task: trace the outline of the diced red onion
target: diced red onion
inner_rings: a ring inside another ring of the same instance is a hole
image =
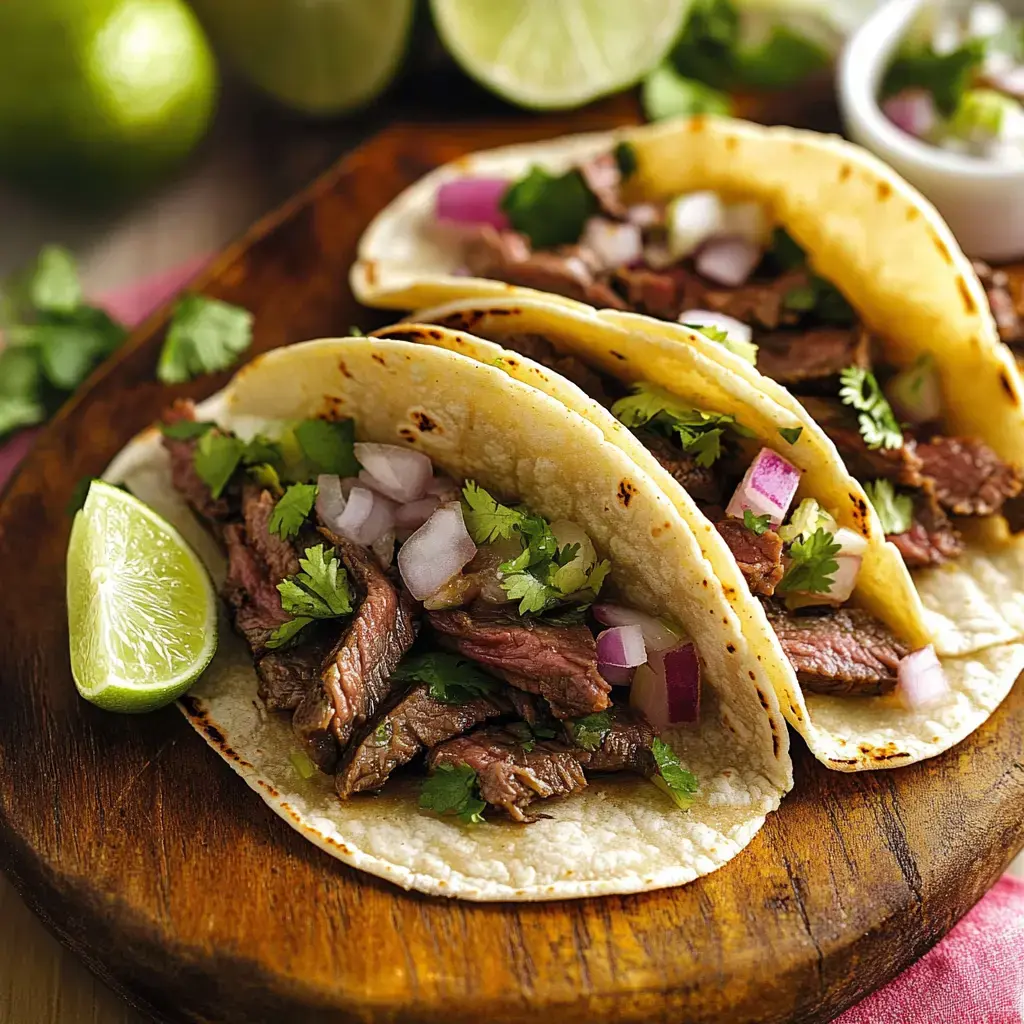
[[[399,569],[404,582],[415,599],[424,600],[437,591],[474,558],[477,549],[465,527],[461,504],[457,502],[450,502],[437,509],[423,525],[400,548],[398,556]]]
[[[745,238],[729,237],[712,238],[702,246],[695,259],[695,268],[697,273],[711,281],[729,287],[736,287],[746,282],[763,256],[761,248]]]
[[[639,203],[628,207],[626,213],[627,221],[641,228],[650,228],[663,224],[665,217],[665,212],[664,208],[654,203]]]
[[[898,682],[895,692],[905,707],[911,710],[918,710],[937,704],[950,693],[950,685],[932,644],[906,655],[898,665]]]
[[[435,213],[438,220],[467,224],[487,224],[501,230],[509,227],[509,220],[499,205],[509,186],[509,181],[505,179],[477,178],[462,178],[443,183],[436,194]]]
[[[397,529],[407,531],[415,531],[426,522],[441,503],[440,497],[436,495],[427,495],[429,496],[399,506],[395,511],[395,523]]]
[[[625,668],[634,668],[647,662],[647,656],[642,629],[638,624],[611,627],[598,635],[596,645],[599,664]]]
[[[591,612],[602,625],[615,626],[638,625],[641,630],[647,652],[656,652],[666,650],[678,645],[681,637],[657,618],[624,606],[608,603],[592,605]]]
[[[382,496],[366,488],[354,487],[350,493],[341,514],[324,522],[330,529],[356,543],[370,547],[386,533],[394,528],[394,504]]]
[[[357,442],[354,446],[355,457],[364,468],[359,477],[368,487],[401,504],[413,501],[425,496],[427,486],[433,476],[433,468],[430,458],[421,452],[395,445],[377,443]]]
[[[742,519],[744,510],[749,509],[756,515],[769,515],[772,526],[778,526],[784,519],[799,486],[801,471],[773,450],[763,447],[749,467],[733,495],[726,510],[727,515]]]
[[[630,705],[643,712],[656,730],[660,731],[672,725],[698,721],[700,698],[700,666],[695,644],[686,643],[669,650],[652,655],[648,663],[636,670],[630,692]]]
[[[753,334],[751,326],[737,319],[722,313],[706,310],[695,309],[682,312],[677,320],[681,323],[687,324],[716,327],[726,332],[730,339],[743,343],[751,343]]]
[[[680,260],[690,255],[706,242],[722,233],[725,225],[725,209],[718,195],[710,191],[700,191],[676,197],[667,207],[666,222],[668,249],[674,260]]]
[[[631,685],[635,673],[635,669],[599,663],[598,668],[601,675],[606,681],[612,685],[617,685],[626,686]]]
[[[633,264],[641,258],[643,251],[643,246],[640,228],[635,224],[627,222],[618,222],[594,216],[586,222],[580,241],[581,245],[596,256],[600,264],[600,269],[612,270]]]
[[[932,357],[926,356],[895,375],[887,384],[886,393],[898,417],[910,423],[921,424],[939,419],[942,414],[942,392],[938,371]]]
[[[898,128],[916,138],[922,138],[930,134],[938,123],[939,117],[932,94],[923,88],[906,88],[882,101],[881,108],[886,117]]]
[[[347,496],[343,493],[341,479],[336,475],[330,475],[324,474],[317,477],[318,490],[315,507],[320,520],[325,524],[331,525],[339,519],[344,511],[347,503]]]

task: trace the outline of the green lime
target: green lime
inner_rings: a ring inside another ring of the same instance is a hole
[[[284,104],[311,115],[332,115],[352,110],[368,104],[391,82],[407,50],[414,13],[414,0],[230,0],[193,0],[193,4],[218,47],[253,84]]]
[[[449,52],[471,76],[509,101],[531,108],[571,108],[635,84],[666,57],[683,25],[691,0],[462,0],[431,0],[434,22]]]
[[[67,558],[67,591],[71,668],[80,695],[104,710],[126,713],[143,713],[162,707],[184,694],[210,663],[217,646],[217,602],[210,580],[197,556],[173,527],[126,491],[95,481],[73,525]]]
[[[183,0],[3,0],[0,4],[0,173],[26,186],[65,199],[109,200],[139,191],[177,165],[204,134],[215,106],[217,76],[212,54],[197,19]]]

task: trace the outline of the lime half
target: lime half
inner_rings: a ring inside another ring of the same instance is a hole
[[[691,0],[470,0],[431,0],[435,25],[448,50],[470,75],[509,101],[532,108],[571,108],[635,84],[664,59],[682,28]]]
[[[130,494],[102,482],[95,482],[74,522],[67,557],[67,593],[72,674],[82,697],[105,710],[126,713],[148,712],[168,704],[186,692],[210,662],[217,647],[217,603],[211,582],[199,559],[174,528]]]

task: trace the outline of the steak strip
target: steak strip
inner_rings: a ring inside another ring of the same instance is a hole
[[[726,541],[753,595],[771,596],[785,573],[781,560],[783,541],[774,530],[769,529],[760,535],[755,534],[741,519],[730,517],[715,522],[716,528]]]

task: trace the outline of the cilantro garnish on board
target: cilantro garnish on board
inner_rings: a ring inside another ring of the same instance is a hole
[[[506,213],[513,228],[528,237],[534,248],[543,249],[577,242],[582,234],[586,220],[598,212],[597,200],[587,187],[579,171],[572,169],[560,175],[552,174],[538,166],[533,166],[527,174],[508,188],[501,201],[501,209]]]
[[[320,544],[305,550],[305,557],[299,559],[300,573],[282,580],[277,586],[283,610],[294,617],[276,629],[266,644],[269,649],[279,648],[293,639],[314,620],[338,618],[351,613],[353,596],[346,572],[333,550]]]
[[[868,370],[858,367],[849,367],[840,373],[841,386],[839,396],[842,402],[857,411],[860,432],[868,448],[873,450],[881,448],[894,449],[903,445],[903,435],[890,405],[873,374]]]
[[[439,765],[422,784],[418,805],[441,815],[456,815],[467,824],[483,822],[486,803],[478,797],[477,773],[467,765]]]
[[[652,778],[655,785],[669,795],[681,810],[688,810],[692,805],[699,788],[698,780],[694,774],[681,766],[680,760],[670,746],[657,737],[652,742],[651,750],[660,773]]]
[[[442,652],[432,652],[406,657],[397,667],[391,677],[393,681],[428,683],[430,697],[448,704],[463,704],[472,699],[492,693],[499,685],[496,679],[488,674],[473,662],[454,654]]]
[[[776,590],[783,593],[828,593],[834,582],[834,574],[840,569],[836,557],[841,550],[841,545],[835,541],[833,534],[820,527],[808,537],[795,540],[790,544],[788,552],[790,563]]]
[[[900,494],[896,492],[892,482],[883,478],[864,484],[864,489],[880,520],[885,535],[903,534],[911,528],[913,517],[913,499],[908,495]]]
[[[313,509],[319,487],[315,484],[293,484],[288,487],[276,503],[268,524],[269,532],[286,539],[296,536]],[[261,462],[260,467],[266,467],[271,473],[275,472],[271,466]]]
[[[181,383],[203,374],[216,372],[230,367],[251,344],[253,315],[247,310],[218,300],[198,295],[186,295],[178,301],[158,362],[157,375],[162,382],[170,384]]]

